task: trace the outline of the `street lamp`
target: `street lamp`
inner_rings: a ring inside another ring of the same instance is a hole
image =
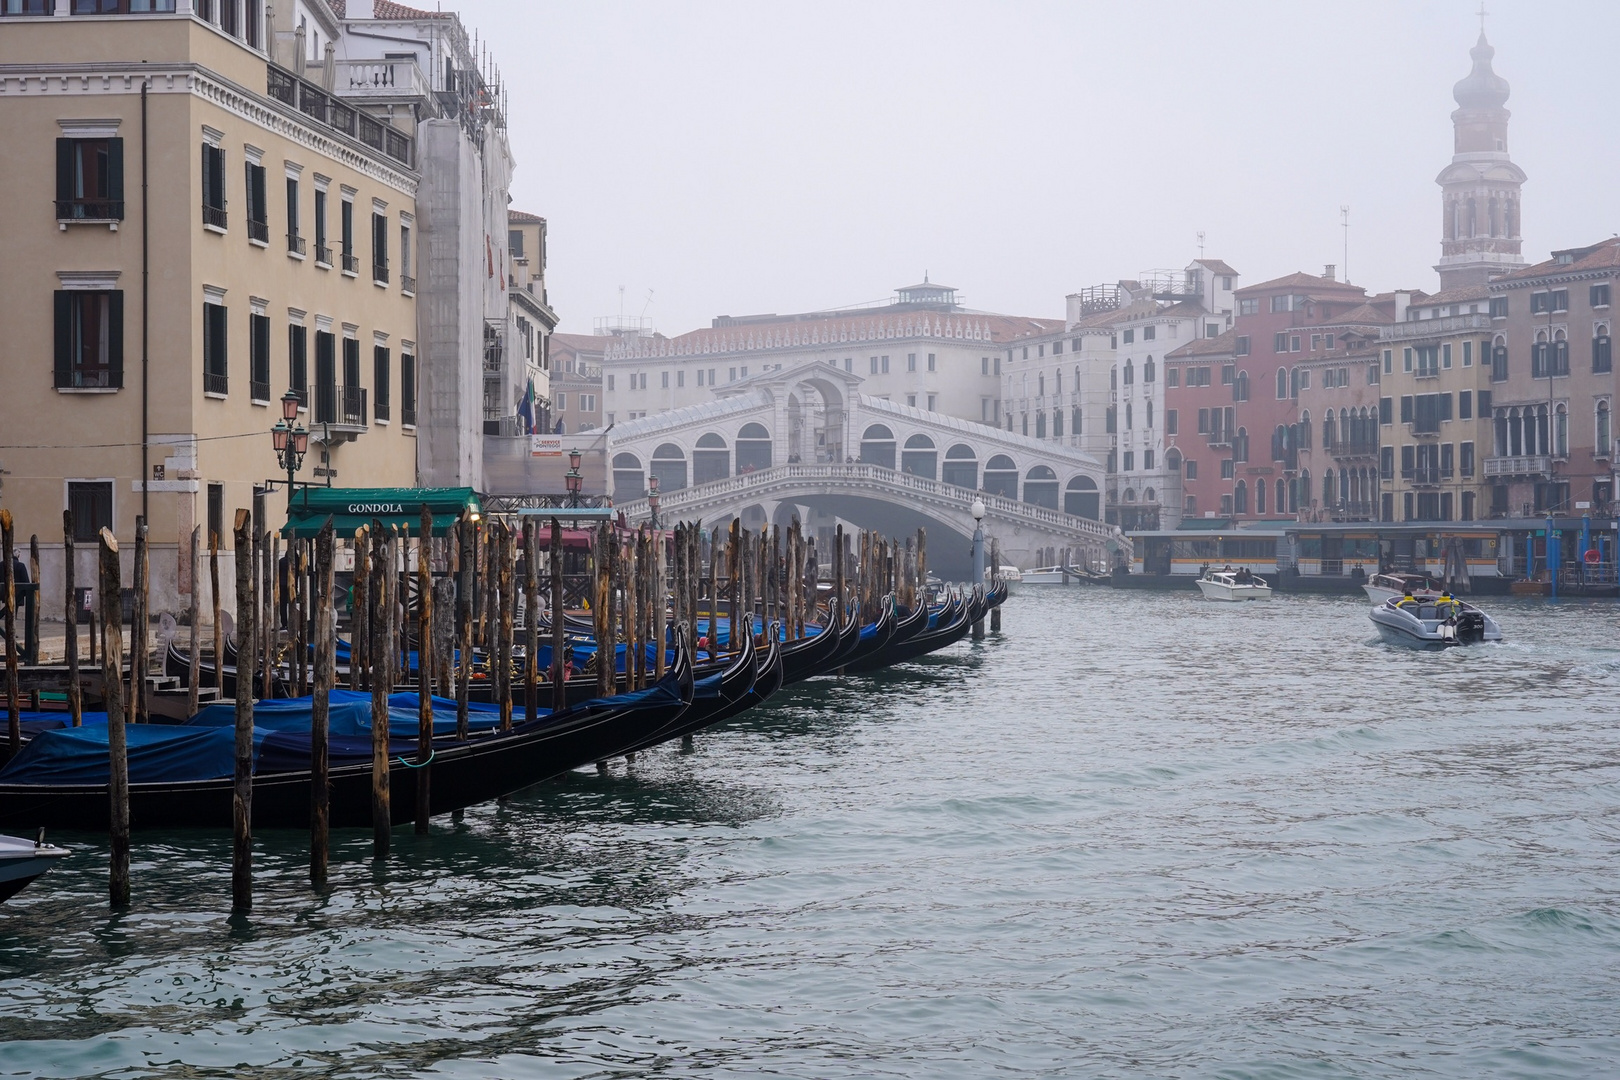
[[[570,451],[568,456],[570,467],[565,476],[565,483],[569,495],[571,508],[577,508],[579,504],[579,498],[582,487],[582,476],[579,470],[582,457],[581,452],[576,449]]]
[[[983,586],[985,579],[985,539],[981,521],[987,512],[982,499],[976,497],[970,507],[970,512],[975,522],[975,529],[972,540],[972,571],[975,582]],[[984,627],[982,618],[975,621],[972,628],[972,637],[974,641],[984,640]]]
[[[289,513],[291,509],[294,489],[294,478],[308,449],[309,432],[301,425],[296,423],[298,410],[302,402],[302,396],[296,391],[290,389],[281,399],[282,419],[271,428],[273,448],[279,463],[287,476],[287,496]]]
[[[648,495],[651,519],[650,523],[652,528],[656,530],[659,526],[658,515],[660,502],[659,495],[659,477],[654,474],[649,476],[648,485],[649,491]]]

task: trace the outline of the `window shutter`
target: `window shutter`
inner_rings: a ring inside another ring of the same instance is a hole
[[[252,177],[253,219],[262,222],[268,222],[266,182],[266,169],[260,165],[252,168]]]
[[[72,386],[71,330],[71,294],[64,290],[54,292],[55,326],[55,387],[60,388],[68,388]]]
[[[108,191],[107,196],[112,202],[121,203],[124,199],[124,140],[120,138],[113,138],[108,140],[109,148],[108,152],[109,170]],[[114,216],[123,218],[122,208],[117,207]]]
[[[108,293],[107,317],[109,321],[108,333],[109,347],[109,386],[121,389],[123,385],[124,357],[124,293],[121,289]]]
[[[57,169],[56,200],[65,201],[74,199],[73,186],[74,164],[74,140],[67,138],[58,138],[56,142],[57,152]]]
[[[1453,398],[1451,393],[1440,394],[1440,420],[1445,421],[1453,420]]]

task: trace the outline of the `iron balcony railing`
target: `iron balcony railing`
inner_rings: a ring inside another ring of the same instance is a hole
[[[249,218],[247,224],[249,239],[268,244],[269,238],[269,227],[267,221],[250,219]]]
[[[385,264],[381,264],[373,263],[372,276],[374,282],[387,284],[390,280],[389,273],[389,267]]]
[[[363,387],[334,384],[327,384],[317,388],[315,422],[328,424],[363,428],[368,425],[367,392]]]
[[[359,260],[357,256],[345,252],[341,257],[342,259],[342,268],[345,273],[354,274],[358,274],[359,264]]]
[[[221,372],[210,372],[204,371],[204,392],[223,395],[228,393],[228,374]]]
[[[386,156],[407,166],[413,165],[413,144],[410,137],[359,111],[316,86],[272,64],[267,67],[267,93],[269,97],[297,109],[312,120],[355,138]],[[357,98],[366,96],[360,83],[350,83]]]
[[[329,267],[333,264],[332,252],[332,248],[328,246],[317,244],[315,248],[315,259],[318,264],[324,265]]]
[[[124,219],[124,202],[120,200],[78,199],[56,200],[56,216],[59,221],[87,220],[100,221]]]
[[[204,225],[225,230],[228,226],[228,215],[226,209],[222,206],[211,206],[205,204],[202,208],[202,219]]]
[[[408,294],[414,294],[416,290],[416,278],[409,275],[402,274],[400,280],[401,291]]]
[[[287,233],[287,239],[288,251],[295,254],[304,255],[306,251],[306,242],[304,238],[294,233]]]
[[[268,402],[270,398],[270,384],[268,380],[250,379],[250,400],[257,402]]]

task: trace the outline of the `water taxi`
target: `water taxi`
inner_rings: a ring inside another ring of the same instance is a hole
[[[0,834],[0,902],[8,899],[34,880],[47,872],[61,859],[70,854],[67,849],[44,843],[43,828],[34,841]]]
[[[1361,585],[1369,600],[1379,604],[1391,599],[1397,599],[1407,592],[1434,591],[1439,587],[1424,574],[1404,572],[1377,573]]]
[[[1265,579],[1244,569],[1237,570],[1227,569],[1218,570],[1209,569],[1196,582],[1205,599],[1227,601],[1270,600],[1273,591]]]

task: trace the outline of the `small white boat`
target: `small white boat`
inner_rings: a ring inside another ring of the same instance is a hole
[[[1245,570],[1219,570],[1209,569],[1196,582],[1205,599],[1228,601],[1271,600],[1273,590],[1264,579]]]
[[[1091,584],[1105,579],[1102,575],[1070,565],[1056,565],[1021,571],[1021,582],[1027,585],[1064,585]]]
[[[1371,609],[1370,616],[1383,640],[1387,643],[1422,649],[1441,649],[1453,646],[1502,641],[1502,635],[1496,621],[1477,607],[1457,599],[1429,593],[1389,599]]]
[[[1024,573],[1015,565],[1003,565],[997,568],[986,568],[986,581],[987,587],[992,578],[997,578],[1006,583],[1009,595],[1016,591],[1017,587],[1024,582]]]
[[[1437,591],[1439,587],[1424,574],[1402,572],[1378,573],[1361,585],[1369,600],[1380,604],[1390,599],[1399,598],[1409,590],[1414,592],[1425,591]]]
[[[32,841],[0,834],[0,902],[8,899],[34,880],[52,868],[56,862],[70,854],[67,849],[44,843],[44,833],[42,829],[38,838]]]

